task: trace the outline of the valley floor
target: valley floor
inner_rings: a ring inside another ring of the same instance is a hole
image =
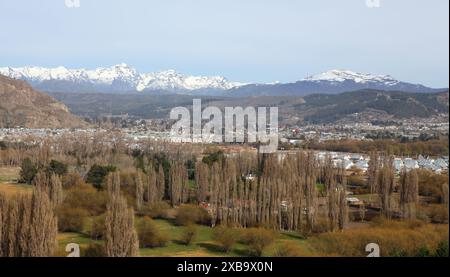
[[[213,240],[213,228],[198,225],[198,235],[192,244],[187,246],[180,241],[183,232],[184,226],[177,226],[169,220],[154,220],[160,230],[169,236],[171,239],[165,247],[149,248],[140,248],[140,255],[143,257],[222,257],[231,256],[233,257],[248,256],[247,247],[241,243],[236,244],[233,250],[228,253],[221,252],[219,245]],[[301,239],[297,233],[290,232],[280,233],[278,237],[273,244],[264,251],[263,256],[275,256],[278,248],[282,247],[286,243],[294,245],[303,250],[305,256],[315,255],[309,248],[307,240]],[[65,250],[65,246],[70,243],[74,243],[79,244],[82,252],[84,248],[88,247],[90,243],[101,243],[101,241],[93,241],[87,234],[77,233],[60,233],[58,236],[58,250],[55,256],[66,256]]]
[[[273,243],[264,249],[262,256],[277,256],[288,247],[292,252],[288,252],[299,257],[324,256],[346,256],[363,257],[367,255],[364,246],[369,242],[378,242],[386,256],[421,256],[448,255],[448,224],[432,224],[420,221],[402,221],[375,219],[371,222],[352,221],[348,223],[343,232],[326,232],[319,234],[313,234],[306,239],[297,232],[278,232]],[[221,252],[220,245],[214,239],[213,235],[214,229],[203,225],[197,225],[197,235],[191,244],[187,245],[182,242],[182,237],[188,227],[176,225],[173,219],[169,218],[165,219],[153,219],[155,225],[159,232],[167,236],[168,241],[164,247],[140,248],[140,257],[243,257],[251,255],[247,245],[237,242],[229,253]],[[103,244],[102,240],[93,240],[90,235],[95,217],[86,217],[82,231],[69,233],[59,233],[57,237],[58,243],[54,256],[64,257],[70,254],[65,251],[66,245],[70,243],[79,244],[82,256],[87,248],[95,244]],[[4,193],[8,198],[20,193],[30,193],[32,189],[31,185],[18,184],[18,178],[20,169],[0,167],[0,193]],[[143,217],[135,216],[135,224],[138,225],[142,221]],[[361,199],[369,195],[360,195]]]

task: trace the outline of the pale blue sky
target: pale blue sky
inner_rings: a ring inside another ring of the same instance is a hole
[[[449,0],[380,0],[381,6],[377,8],[368,8],[365,0],[159,0],[81,0],[81,8],[71,10],[65,6],[65,0],[0,0],[0,66],[14,66],[35,65],[52,67],[61,65],[71,68],[92,68],[125,62],[141,71],[148,72],[166,69],[174,69],[187,74],[222,75],[232,80],[248,82],[295,81],[309,75],[336,68],[372,73],[390,74],[401,80],[424,84],[435,87],[448,87],[449,63]]]

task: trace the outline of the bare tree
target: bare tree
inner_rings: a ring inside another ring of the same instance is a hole
[[[382,162],[382,166],[378,173],[376,185],[377,185],[377,191],[379,195],[380,200],[381,212],[386,218],[391,218],[392,214],[392,195],[394,191],[395,183],[395,170],[393,164],[393,156],[384,156]]]
[[[57,224],[57,219],[55,214],[53,205],[46,191],[40,187],[35,187],[31,196],[27,195],[18,195],[9,200],[0,194],[0,256],[9,257],[47,257],[52,255],[56,246]]]
[[[140,171],[138,171],[135,176],[135,190],[136,196],[135,194],[136,202],[136,208],[138,211],[142,209],[142,207],[144,199],[144,187],[143,183],[142,178],[143,173]]]
[[[134,213],[133,209],[128,207],[126,200],[120,193],[120,177],[119,173],[111,173],[108,178],[108,188],[109,202],[107,206],[107,210],[105,224],[105,249],[108,257],[133,257],[139,255],[139,245],[137,233],[134,226]]]
[[[339,194],[339,210],[338,225],[340,230],[343,230],[348,220],[348,207],[346,197],[346,193],[345,188],[341,188]]]
[[[359,207],[359,212],[361,221],[364,222],[366,214],[366,208],[364,203],[362,203]]]
[[[401,173],[400,182],[400,204],[402,212],[404,218],[411,219],[416,219],[416,206],[418,202],[419,191],[418,180],[418,176],[416,170],[406,171],[406,170]]]
[[[176,162],[171,165],[169,176],[169,185],[170,199],[172,206],[176,206],[187,202],[189,198],[189,186],[188,173],[186,168],[182,162]]]
[[[380,158],[377,152],[370,152],[369,157],[369,161],[368,165],[369,165],[367,173],[368,175],[368,184],[370,189],[370,193],[369,202],[372,202],[372,195],[376,193],[377,192],[378,182],[378,177],[380,166]]]
[[[447,210],[449,209],[449,185],[448,183],[444,183],[442,188],[443,192],[443,199],[442,201],[445,206],[446,206]]]
[[[163,199],[165,195],[165,175],[164,170],[162,165],[160,165],[158,169],[158,174],[156,179],[156,183],[158,190],[160,200],[161,199]]]
[[[196,191],[196,198],[198,202],[205,202],[207,199],[207,195],[209,188],[209,176],[210,174],[208,165],[202,162],[198,162],[196,165],[195,169]]]
[[[157,181],[157,173],[154,169],[152,165],[148,170],[147,181],[145,192],[145,198],[148,203],[152,204],[162,200],[163,198],[163,193],[161,194],[158,188]]]

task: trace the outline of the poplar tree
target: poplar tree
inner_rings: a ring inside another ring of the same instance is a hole
[[[377,175],[376,183],[377,191],[379,195],[381,211],[382,215],[387,218],[391,218],[392,214],[392,207],[393,203],[392,195],[394,191],[395,183],[395,170],[393,164],[393,156],[384,156],[382,160],[382,164]]]
[[[144,186],[142,178],[143,173],[140,171],[138,171],[135,176],[135,192],[136,204],[136,208],[138,211],[142,209],[142,207],[144,199]]]
[[[52,255],[56,246],[57,224],[57,218],[55,214],[53,205],[46,191],[41,187],[35,187],[31,196],[27,195],[17,195],[11,199],[7,199],[4,195],[0,195],[0,257],[47,257]]]
[[[416,206],[418,202],[419,195],[418,176],[416,170],[412,170],[408,172],[408,171],[404,170],[401,174],[400,179],[400,204],[402,212],[403,218],[410,219],[416,219]]]
[[[107,208],[105,224],[105,252],[108,257],[133,257],[139,255],[139,245],[137,233],[134,226],[134,212],[132,208],[129,208],[125,198],[120,194],[120,177],[119,173],[111,173],[108,177],[108,191],[109,201],[107,205]]]

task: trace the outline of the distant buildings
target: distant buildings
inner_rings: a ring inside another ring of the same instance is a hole
[[[61,137],[67,134],[93,138],[97,135],[106,134],[104,144],[110,143],[113,137],[107,135],[110,131],[103,129],[38,129],[16,128],[4,128],[0,130],[0,140],[6,140],[20,142],[26,140],[27,137],[45,138],[50,137]],[[163,128],[157,129],[161,127],[162,123],[157,122],[154,128],[147,128],[144,123],[135,124],[135,127],[122,128],[118,130],[120,134],[125,140],[130,148],[139,148],[142,142],[150,140],[155,141],[170,141],[170,133]],[[420,169],[426,169],[438,173],[448,172],[449,160],[448,156],[435,157],[435,158],[420,156],[416,159],[409,157],[395,157],[393,164],[397,172],[404,170]],[[366,172],[369,166],[369,156],[357,153],[343,153],[324,151],[315,151],[318,160],[323,161],[328,157],[332,158],[334,166],[348,170],[354,168]],[[288,141],[292,143],[296,143],[311,136],[319,136],[336,138],[342,135],[341,131],[336,133],[326,132],[321,135],[318,131],[309,130],[311,126],[304,129],[299,128],[295,128],[291,135],[302,136],[297,138],[292,138]],[[278,159],[281,160],[290,154],[297,154],[296,150],[291,151],[278,151]],[[434,124],[440,128],[448,128],[448,124]],[[368,125],[358,124],[357,128],[367,128],[372,125]],[[255,176],[250,175],[245,177],[249,180]],[[35,140],[28,140],[27,143],[35,143]],[[416,131],[416,128],[410,128]]]
[[[356,169],[366,172],[368,169],[370,159],[368,155],[353,153],[344,153],[324,151],[315,151],[316,158],[320,161],[324,161],[328,157],[331,159],[335,167],[342,168],[347,170]],[[394,166],[397,172],[404,170],[420,169],[419,168],[430,170],[436,173],[440,173],[448,171],[448,156],[437,158],[438,159],[427,158],[420,156],[417,160],[409,157],[395,157],[393,163]],[[278,159],[282,160],[289,155],[295,155],[297,151],[294,150],[290,151],[278,151]]]

